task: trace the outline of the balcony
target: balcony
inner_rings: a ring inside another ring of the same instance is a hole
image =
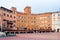
[[[13,21],[11,21],[4,19],[4,21],[3,19],[4,23],[11,24],[13,24]]]
[[[7,19],[7,24],[13,24],[13,22],[8,20]]]

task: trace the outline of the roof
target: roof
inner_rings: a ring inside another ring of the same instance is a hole
[[[0,7],[0,9],[3,9],[5,11],[13,13],[11,12],[14,12],[4,7]]]
[[[58,12],[47,12],[43,13],[33,14],[31,15],[36,15],[45,14],[49,14],[56,13],[60,13],[60,11],[56,11]]]

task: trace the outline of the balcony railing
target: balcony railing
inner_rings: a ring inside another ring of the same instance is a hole
[[[7,24],[13,24],[13,22],[11,21],[7,21]]]

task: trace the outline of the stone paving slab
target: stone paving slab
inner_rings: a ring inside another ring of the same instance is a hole
[[[0,38],[0,40],[60,40],[60,33],[35,33],[37,34],[34,33],[32,34],[18,34],[15,36],[10,37],[6,37]]]

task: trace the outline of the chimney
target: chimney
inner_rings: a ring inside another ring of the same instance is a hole
[[[31,7],[30,6],[26,6],[24,9],[24,13],[29,14],[27,13],[31,13]]]
[[[15,13],[17,9],[15,7],[11,7],[11,9],[13,12],[14,13]]]

